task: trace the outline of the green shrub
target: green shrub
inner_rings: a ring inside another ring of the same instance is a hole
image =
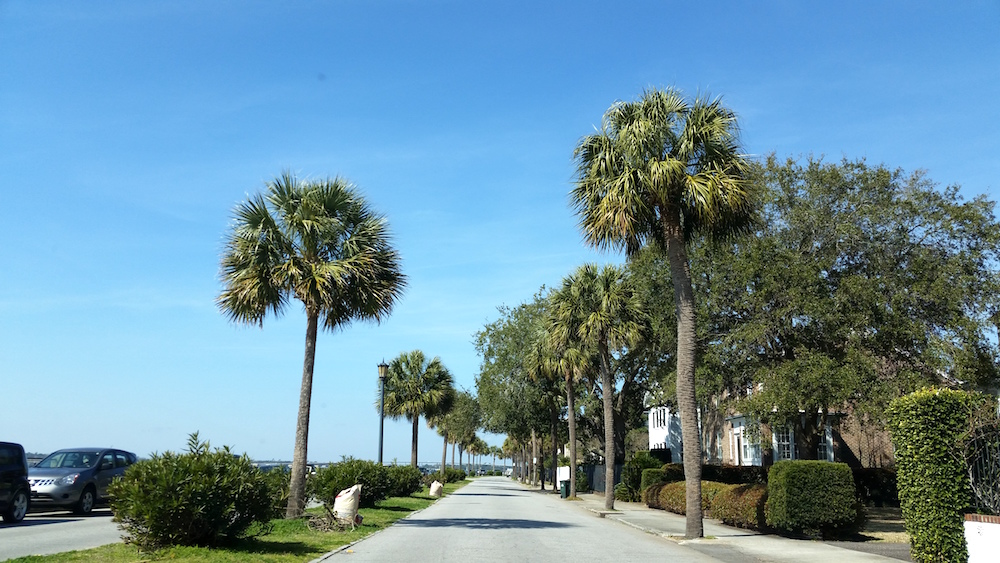
[[[435,481],[438,481],[443,483],[450,483],[462,481],[466,479],[467,475],[464,470],[449,467],[445,467],[444,475],[439,471],[434,472],[423,476],[422,480],[423,486],[428,486]]]
[[[321,469],[307,481],[307,487],[309,494],[332,509],[337,495],[341,491],[351,487],[356,484],[362,485],[359,503],[361,507],[374,507],[376,503],[388,497],[391,485],[388,469],[382,465],[372,461],[355,459],[347,456],[340,462]]]
[[[651,468],[643,470],[639,488],[642,494],[651,485],[667,482],[664,470],[661,468]]]
[[[715,498],[723,491],[732,487],[731,484],[722,483],[711,481],[702,481],[701,493],[702,497],[702,508],[704,513],[711,513],[714,501]]]
[[[668,483],[661,482],[652,484],[645,488],[642,493],[642,501],[651,508],[664,509],[659,500],[660,491]]]
[[[670,482],[684,481],[684,472],[683,465],[679,463],[664,464],[661,469],[664,473],[665,482],[672,483]]]
[[[657,500],[658,507],[667,511],[682,515],[686,514],[686,484],[683,480],[666,484],[666,485],[659,489]]]
[[[641,484],[644,469],[661,468],[661,462],[654,457],[647,451],[639,451],[634,455],[632,459],[625,463],[622,469],[621,482],[616,488],[616,499],[631,502],[639,501],[641,498],[641,493],[642,489]],[[618,486],[624,485],[619,499]]]
[[[968,557],[964,533],[964,512],[969,509],[971,502],[970,486],[964,461],[952,451],[967,430],[975,412],[985,401],[985,397],[956,390],[940,389],[924,389],[894,400],[888,408],[889,429],[895,449],[899,501],[906,528],[911,540],[911,556],[916,561],[965,561]]]
[[[764,509],[767,496],[767,485],[756,484],[748,484],[730,485],[718,492],[711,504],[711,516],[720,520],[725,524],[746,529],[761,530],[766,528]]]
[[[767,472],[762,466],[755,466],[717,465],[711,464],[707,464],[702,466],[702,479],[708,481],[712,481],[730,484],[746,484],[750,483],[767,484]]]
[[[624,483],[618,483],[614,488],[614,496],[615,500],[627,502],[631,502],[632,497],[631,492],[627,485]]]
[[[670,483],[650,486],[649,492],[643,495],[643,499],[651,508],[658,508],[679,514],[686,514],[686,481],[677,481]],[[709,481],[702,481],[701,486],[702,491],[701,502],[703,511],[710,513],[714,499],[723,491],[733,485]],[[653,496],[655,490],[657,496]]]
[[[576,474],[576,493],[581,493],[586,492],[590,490],[590,486],[588,478],[586,473],[583,469],[578,467]]]
[[[268,533],[275,510],[270,489],[264,474],[245,457],[234,456],[227,447],[210,451],[208,442],[199,442],[198,433],[189,436],[187,453],[153,454],[150,459],[138,462],[110,485],[109,491],[114,518],[126,532],[126,541],[144,550],[152,550],[169,546],[215,546],[223,542]]]
[[[389,497],[407,497],[421,489],[423,474],[419,469],[410,465],[394,465],[387,468],[389,479],[389,489],[387,495]]]
[[[794,533],[812,535],[819,534],[826,538],[840,536],[857,531],[862,513],[856,497],[852,472],[846,464],[806,460],[784,460],[776,463],[769,469],[768,484],[768,497],[765,507],[766,522],[769,526]]]
[[[290,487],[290,472],[282,468],[279,468],[268,471],[263,471],[263,479],[267,486],[272,508],[272,518],[278,518],[282,517],[287,507]]]

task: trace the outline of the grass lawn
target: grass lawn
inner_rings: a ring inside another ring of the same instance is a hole
[[[135,547],[119,543],[88,550],[68,552],[42,556],[31,556],[9,560],[9,563],[59,563],[70,562],[129,563],[153,561],[175,561],[217,563],[264,562],[285,563],[298,563],[312,560],[340,547],[354,542],[389,526],[398,520],[435,502],[425,489],[421,492],[405,498],[394,497],[383,501],[375,508],[358,510],[364,517],[363,524],[353,531],[331,532],[313,531],[307,527],[305,519],[291,520],[275,520],[273,531],[268,535],[221,548],[174,547],[151,553],[138,553]],[[470,482],[466,481],[446,484],[443,489],[448,495]]]

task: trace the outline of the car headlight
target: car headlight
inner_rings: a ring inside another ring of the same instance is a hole
[[[80,476],[79,472],[74,474],[67,475],[56,480],[55,484],[59,486],[66,486],[74,484]]]

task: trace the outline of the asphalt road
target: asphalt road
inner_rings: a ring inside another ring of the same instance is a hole
[[[68,512],[31,513],[19,524],[14,525],[0,523],[0,561],[30,555],[42,555],[82,549],[87,549],[121,541],[121,532],[116,524],[111,521],[112,516],[109,508],[97,508],[88,516],[78,516]]]
[[[589,562],[667,560],[679,562],[706,562],[718,560],[671,541],[601,518],[553,495],[527,491],[509,478],[478,478],[470,484],[428,508],[328,558],[329,563],[341,561],[374,562],[507,562],[560,561]]]

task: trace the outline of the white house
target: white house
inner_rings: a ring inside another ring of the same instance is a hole
[[[669,450],[673,461],[679,462],[682,442],[681,424],[679,414],[672,412],[670,408],[661,406],[651,408],[648,415],[649,450]]]

